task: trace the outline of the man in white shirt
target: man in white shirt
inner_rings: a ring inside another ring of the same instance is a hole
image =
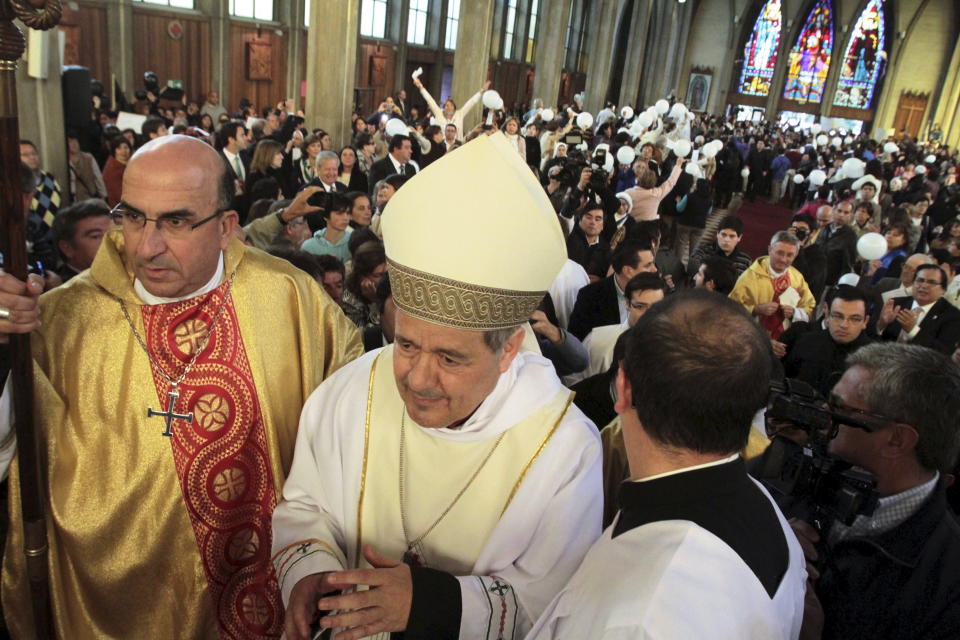
[[[790,527],[766,491],[748,476],[739,452],[747,443],[754,414],[766,404],[772,365],[767,337],[742,308],[722,295],[696,290],[677,294],[650,310],[627,335],[626,353],[616,379],[616,411],[620,414],[631,479],[620,487],[620,514],[588,552],[576,574],[553,600],[527,639],[729,638],[765,640],[797,638],[802,620],[806,574],[802,550]]]
[[[394,173],[408,178],[413,176],[419,171],[419,167],[412,160],[413,149],[411,137],[403,135],[395,135],[390,141],[387,156],[376,162],[370,168],[368,182],[372,189],[382,179]]]

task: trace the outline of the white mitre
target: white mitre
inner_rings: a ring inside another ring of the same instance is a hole
[[[407,181],[391,199],[382,219],[382,230],[394,301],[399,309],[410,315],[439,325],[478,331],[502,329],[523,324],[537,308],[566,260],[565,240],[553,208],[538,180],[501,133],[484,135],[447,154]]]

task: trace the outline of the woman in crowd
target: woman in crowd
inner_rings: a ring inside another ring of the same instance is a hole
[[[214,120],[210,114],[205,113],[200,116],[199,127],[208,134],[213,134],[215,130]]]
[[[445,128],[447,124],[454,124],[457,128],[457,139],[463,142],[464,122],[464,114],[470,111],[480,99],[483,91],[490,88],[490,81],[486,82],[483,88],[468,99],[461,109],[457,109],[455,102],[449,98],[444,102],[443,109],[439,107],[434,99],[424,87],[419,77],[412,80],[426,101],[439,127]]]
[[[875,284],[883,278],[899,278],[903,265],[907,258],[907,249],[910,230],[906,223],[899,221],[893,221],[886,230],[885,237],[887,244],[887,252],[878,260],[873,261],[868,265],[866,275],[871,277],[871,283]]]
[[[107,203],[112,207],[117,205],[121,199],[123,174],[132,153],[131,147],[127,139],[121,136],[113,139],[110,144],[111,155],[108,159],[103,172],[103,179],[107,193]]]
[[[428,140],[431,146],[429,151],[421,155],[421,160],[420,164],[421,170],[444,155],[446,150],[444,142],[443,130],[438,125],[430,125],[424,131],[424,138]]]
[[[367,175],[360,168],[358,164],[358,155],[357,150],[353,147],[348,145],[342,148],[339,155],[340,161],[340,171],[338,180],[347,186],[350,191],[357,191],[368,192],[368,184]]]
[[[307,184],[317,177],[316,170],[316,160],[318,155],[322,149],[322,143],[318,136],[314,134],[310,134],[304,138],[302,145],[303,154],[297,164],[297,178],[299,186]]]
[[[342,308],[349,319],[362,329],[379,321],[379,313],[376,301],[376,290],[381,278],[386,277],[387,265],[383,245],[375,240],[360,244],[353,255],[352,268],[346,279],[342,303]]]
[[[365,120],[361,117],[358,116],[354,118],[352,126],[352,137],[351,142],[355,147],[360,148],[359,139],[360,136],[367,133],[367,126]]]
[[[259,141],[254,151],[249,169],[245,181],[246,188],[249,193],[252,189],[253,185],[263,178],[272,177],[277,180],[284,197],[289,198],[293,196],[288,173],[285,169],[289,158],[283,152],[283,145],[271,139],[266,138]]]
[[[948,249],[960,243],[960,220],[954,219],[944,224],[940,234],[930,242],[930,249]]]
[[[369,133],[363,133],[356,137],[356,142],[354,147],[358,152],[357,165],[364,174],[369,174],[370,168],[377,159],[375,153],[375,144],[372,137]]]
[[[511,147],[517,151],[526,164],[526,155],[525,140],[523,136],[519,135],[520,129],[519,121],[515,117],[511,116],[506,119],[503,130]]]
[[[635,221],[651,221],[659,219],[658,209],[661,201],[672,190],[680,176],[685,163],[685,159],[677,159],[670,175],[662,185],[657,186],[657,173],[645,166],[639,167],[637,186],[626,190],[632,201],[631,215]]]
[[[351,201],[351,215],[350,226],[354,229],[358,229],[368,227],[371,223],[373,212],[370,199],[365,191],[354,191],[346,193],[346,197]]]
[[[71,197],[74,202],[94,198],[107,200],[107,192],[100,168],[92,155],[81,150],[79,141],[75,134],[68,134],[68,155],[70,174],[70,189]]]

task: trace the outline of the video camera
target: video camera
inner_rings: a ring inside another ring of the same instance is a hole
[[[766,414],[768,433],[772,427],[779,432],[791,430],[793,438],[774,432],[772,442],[762,458],[758,478],[773,494],[787,498],[797,506],[807,508],[808,518],[825,537],[835,521],[850,526],[858,515],[871,515],[877,504],[876,482],[872,475],[829,453],[828,444],[837,435],[840,424],[871,431],[871,427],[852,416],[835,410],[809,385],[796,379],[772,382],[770,400]]]

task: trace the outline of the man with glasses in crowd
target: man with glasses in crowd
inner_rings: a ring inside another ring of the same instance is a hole
[[[803,638],[879,638],[918,639],[955,637],[960,625],[960,526],[947,506],[946,489],[960,449],[960,434],[955,421],[960,412],[960,369],[944,355],[915,345],[883,343],[865,346],[849,357],[847,369],[833,390],[831,405],[834,412],[847,417],[830,443],[830,453],[873,474],[879,499],[872,516],[859,515],[849,527],[839,522],[819,532],[802,520],[791,521],[807,557],[809,575]]]
[[[947,284],[946,274],[936,264],[924,264],[917,268],[913,283],[913,296],[892,298],[885,301],[875,330],[884,340],[908,343],[927,347],[948,355],[952,354],[960,343],[960,311],[943,298]]]
[[[131,159],[124,176],[122,201],[112,212],[122,228],[107,234],[91,267],[38,301],[38,283],[0,274],[0,335],[32,332],[35,363],[35,419],[46,466],[41,468],[49,494],[50,591],[57,630],[84,630],[86,637],[136,637],[145,629],[170,630],[174,620],[180,637],[279,637],[284,619],[279,590],[270,573],[271,515],[291,463],[300,410],[308,396],[325,377],[363,351],[356,330],[314,280],[286,262],[249,249],[233,237],[238,215],[227,208],[234,190],[226,164],[210,146],[187,136],[168,136],[148,143]],[[17,637],[32,636],[18,493],[8,398],[0,398],[0,472],[10,472],[12,515],[3,574],[3,602],[10,630]]]

